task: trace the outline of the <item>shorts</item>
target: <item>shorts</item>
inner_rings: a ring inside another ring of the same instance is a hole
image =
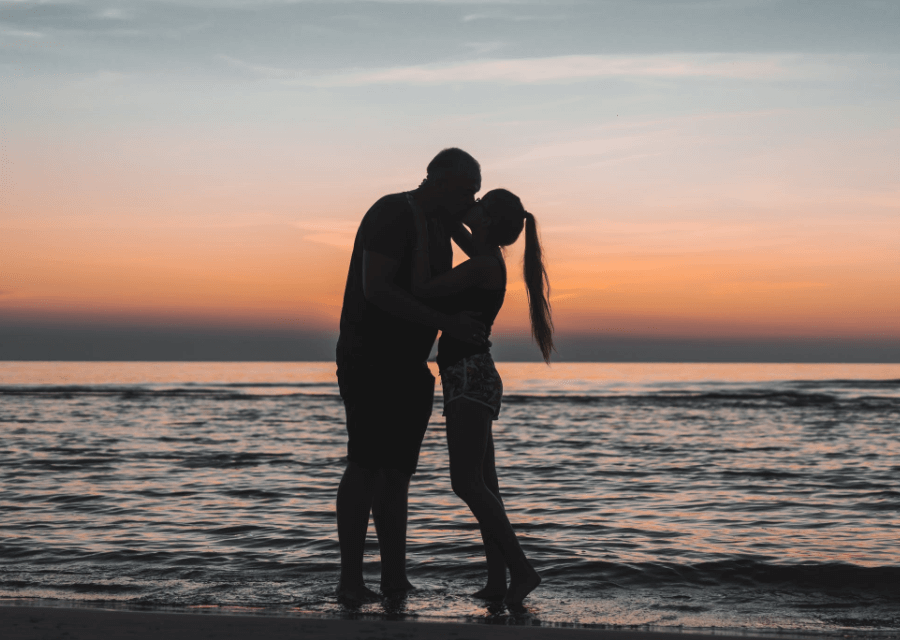
[[[444,402],[444,414],[446,417],[446,408],[449,403],[460,398],[465,398],[493,409],[493,421],[499,418],[503,389],[502,380],[489,353],[483,353],[467,357],[452,365],[440,371]]]
[[[415,473],[420,449],[433,408],[435,379],[425,362],[407,367],[367,365],[344,365],[338,367],[337,374],[341,396],[345,407],[348,436],[347,459],[369,470],[394,469],[411,476]]]

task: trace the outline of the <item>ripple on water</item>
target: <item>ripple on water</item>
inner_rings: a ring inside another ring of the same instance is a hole
[[[529,615],[545,622],[829,631],[900,629],[900,555],[897,550],[900,462],[900,379],[772,381],[614,383],[595,375],[536,391],[514,379],[495,433],[501,486],[510,516],[546,582],[529,600]],[[249,606],[328,614],[342,612],[331,596],[339,555],[334,528],[334,493],[344,467],[344,411],[332,381],[282,378],[247,385],[226,380],[210,385],[185,380],[69,385],[0,385],[3,450],[0,459],[0,597],[46,597],[163,606]],[[411,492],[409,542],[410,574],[421,589],[401,603],[365,605],[360,612],[488,620],[509,615],[464,596],[479,587],[485,571],[477,525],[451,491],[438,401]],[[367,576],[378,581],[377,545],[373,535],[368,542]]]

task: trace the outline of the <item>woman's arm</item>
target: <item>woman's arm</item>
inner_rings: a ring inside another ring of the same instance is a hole
[[[457,222],[455,227],[452,229],[451,236],[453,240],[470,258],[476,256],[475,251],[474,244],[471,233],[469,231],[461,222]]]
[[[451,270],[435,278],[431,278],[431,267],[428,249],[429,245],[428,223],[426,217],[416,206],[414,212],[416,239],[414,246],[412,282],[412,293],[421,298],[428,298],[449,295],[479,285],[487,275],[487,269],[497,265],[493,258],[482,256],[471,258]]]

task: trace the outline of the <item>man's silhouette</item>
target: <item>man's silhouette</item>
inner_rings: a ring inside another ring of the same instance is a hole
[[[414,298],[410,292],[416,230],[411,205],[406,193],[383,196],[365,214],[355,239],[344,296],[337,350],[337,376],[346,411],[348,437],[348,463],[337,494],[337,521],[341,558],[341,571],[337,594],[343,600],[364,601],[379,597],[363,583],[362,566],[370,510],[374,518],[382,561],[381,590],[385,593],[410,589],[405,567],[408,491],[410,479],[416,468],[420,448],[432,410],[435,380],[426,363],[439,330],[467,342],[480,343],[486,339],[484,325],[464,312],[450,317]],[[430,262],[434,276],[452,268],[451,236],[481,187],[480,167],[473,157],[458,148],[442,150],[428,165],[426,180],[409,195],[428,217]]]

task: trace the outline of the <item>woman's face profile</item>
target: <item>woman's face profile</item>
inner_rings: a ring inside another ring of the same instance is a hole
[[[470,227],[477,226],[484,224],[487,219],[486,212],[484,206],[480,201],[476,201],[476,203],[465,212],[462,218],[463,223]]]

